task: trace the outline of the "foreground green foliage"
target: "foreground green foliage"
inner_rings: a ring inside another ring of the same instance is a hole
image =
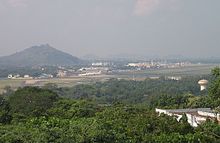
[[[143,107],[139,107],[135,105],[126,105],[118,103],[110,105],[98,104],[90,100],[79,100],[58,98],[56,94],[46,89],[41,89],[33,87],[29,87],[20,89],[10,96],[8,101],[1,97],[1,119],[5,116],[4,120],[1,120],[0,129],[0,142],[5,143],[12,143],[47,142],[70,143],[82,143],[91,142],[109,143],[116,142],[120,143],[157,142],[169,142],[173,143],[180,142],[218,142],[220,138],[218,137],[220,128],[217,124],[210,122],[197,129],[192,128],[185,120],[178,122],[172,117],[164,115],[159,117],[155,112]]]
[[[164,80],[154,81],[125,81],[111,80],[105,83],[97,83],[93,85],[80,85],[73,88],[59,88],[55,85],[47,85],[43,88],[31,87],[20,88],[15,92],[11,91],[0,96],[0,143],[27,143],[31,142],[36,143],[42,142],[61,143],[169,143],[207,143],[211,142],[216,143],[220,142],[220,127],[216,121],[208,121],[197,128],[191,127],[187,122],[186,117],[183,117],[179,123],[174,117],[163,115],[159,116],[155,113],[154,108],[178,108],[201,107],[207,107],[210,105],[214,108],[218,108],[220,88],[219,74],[213,74],[213,79],[208,96],[195,96],[192,94],[205,94],[198,91],[196,87],[191,88],[187,86],[180,90],[179,87],[187,83],[188,79],[183,82],[177,81],[168,81]],[[72,98],[65,98],[68,96]]]

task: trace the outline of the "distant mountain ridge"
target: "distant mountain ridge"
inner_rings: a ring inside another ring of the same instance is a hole
[[[31,47],[20,52],[18,52],[9,56],[0,57],[0,66],[15,66],[19,67],[30,66],[41,66],[45,65],[50,66],[68,66],[77,65],[81,63],[82,62],[80,59],[69,54],[56,49],[47,44],[44,45],[36,46]]]

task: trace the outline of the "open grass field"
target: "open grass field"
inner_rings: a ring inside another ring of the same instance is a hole
[[[9,86],[13,88],[11,89],[17,89],[18,87],[29,86],[44,86],[44,85],[49,83],[53,83],[59,86],[60,87],[70,87],[74,86],[78,84],[84,84],[98,82],[98,81],[103,82],[109,79],[110,78],[114,78],[114,76],[107,75],[109,76],[103,75],[99,75],[97,76],[78,77],[62,78],[42,79],[8,79],[4,79],[0,80],[0,93],[3,93],[6,86]]]
[[[111,78],[131,79],[135,78],[135,80],[142,80],[148,77],[159,76],[184,76],[205,75],[210,74],[211,70],[212,69],[217,66],[219,65],[215,64],[208,64],[202,65],[194,65],[186,67],[177,68],[169,69],[154,69],[137,71],[121,72],[116,74],[108,75],[101,75],[91,76],[81,77],[75,76],[77,77],[63,78],[43,79],[34,80],[16,79],[1,79],[0,82],[0,93],[2,93],[3,92],[5,87],[8,86],[13,87],[11,88],[16,89],[19,87],[28,86],[26,85],[35,86],[42,86],[48,83],[54,83],[58,85],[60,87],[70,87],[74,86],[78,84],[85,84],[89,83],[102,82],[107,80]],[[30,84],[25,84],[26,82]]]

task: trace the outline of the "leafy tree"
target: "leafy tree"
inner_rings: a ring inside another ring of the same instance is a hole
[[[45,114],[47,110],[53,106],[54,102],[58,100],[58,95],[53,92],[49,90],[45,89],[41,89],[36,87],[26,87],[22,89],[21,88],[16,91],[11,97],[10,95],[9,101],[11,108],[11,112],[15,114],[17,113],[18,114],[30,116],[34,115],[35,116],[39,116]]]
[[[7,124],[5,123],[10,123],[10,122],[12,118],[9,112],[10,112],[10,109],[9,104],[4,98],[0,96],[0,123]]]
[[[212,74],[214,78],[209,89],[209,95],[211,100],[213,100],[212,103],[214,107],[216,107],[220,105],[220,68],[218,67],[217,67],[212,70]]]
[[[76,100],[60,99],[60,100],[56,102],[50,110],[48,110],[48,112],[50,116],[61,117],[67,119],[83,117],[92,117],[96,115],[94,114],[98,111],[98,107],[93,102],[84,100]]]
[[[211,72],[214,77],[217,78],[220,76],[220,68],[219,67],[215,67],[214,70],[213,68]]]
[[[5,86],[4,88],[4,92],[3,96],[7,96],[6,97],[13,94],[14,92],[14,91],[11,86]]]

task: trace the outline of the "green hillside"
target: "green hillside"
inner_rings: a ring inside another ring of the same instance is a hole
[[[26,49],[22,51],[9,56],[1,57],[0,60],[0,66],[7,66],[5,67],[12,66],[16,66],[20,67],[29,66],[35,66],[50,65],[55,66],[60,65],[64,65],[68,66],[71,65],[76,65],[80,63],[82,61],[79,59],[69,54],[58,50],[54,48],[47,44],[46,45],[34,46],[30,48]]]

